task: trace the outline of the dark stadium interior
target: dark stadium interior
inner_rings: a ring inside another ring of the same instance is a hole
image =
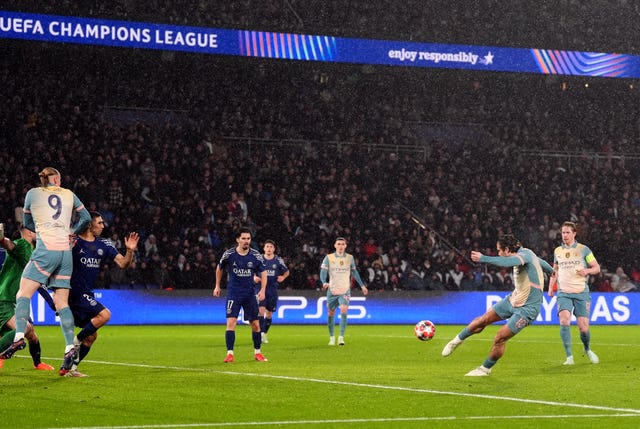
[[[640,198],[638,82],[631,79],[588,78],[250,59],[157,51],[4,40],[0,64],[0,93],[5,105],[0,111],[0,219],[15,233],[25,192],[37,179],[37,172],[48,164],[61,170],[63,183],[109,221],[105,234],[119,244],[128,230],[142,235],[133,271],[104,270],[101,288],[146,284],[164,288],[213,288],[214,269],[222,250],[232,244],[234,230],[246,224],[255,231],[255,244],[274,238],[292,273],[284,286],[301,289],[317,288],[319,265],[337,235],[347,236],[363,277],[376,290],[414,289],[511,290],[504,273],[474,267],[467,258],[471,249],[493,253],[497,235],[511,232],[550,263],[559,240],[559,225],[567,219],[579,223],[579,239],[588,242],[606,272],[591,279],[593,291],[610,289],[610,277],[620,266],[635,283],[640,282]],[[353,37],[501,46],[570,49],[589,51],[636,53],[638,5],[625,1],[603,14],[608,2],[541,2],[483,2],[484,8],[461,1],[391,2],[392,13],[379,13],[379,2],[231,2],[200,2],[194,11],[191,2],[149,2],[117,1],[99,10],[80,2],[55,1],[44,7],[9,0],[2,8],[32,12],[211,27],[289,31]],[[460,271],[469,274],[458,284],[454,280]]]

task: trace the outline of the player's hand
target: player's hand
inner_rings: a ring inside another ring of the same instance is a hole
[[[325,290],[329,287],[329,283],[324,283],[322,287],[323,292]]]
[[[265,291],[261,289],[258,293],[258,300],[259,302],[265,300],[265,295],[266,295]]]
[[[364,296],[368,295],[368,288],[366,286],[362,286],[361,289]]]
[[[139,234],[136,232],[132,232],[127,236],[125,238],[125,247],[129,250],[135,251],[137,247],[139,240]]]
[[[4,224],[2,223],[0,223],[0,241],[4,240]]]
[[[581,269],[576,269],[576,273],[581,276],[586,277],[588,274],[586,270],[588,269],[584,268],[579,268]]]
[[[476,251],[471,251],[471,259],[475,262],[479,262],[481,257],[484,255],[480,252]]]
[[[220,297],[221,292],[221,288],[218,286],[216,286],[213,291],[213,296],[216,297]]]

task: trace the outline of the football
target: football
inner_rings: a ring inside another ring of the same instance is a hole
[[[426,341],[430,340],[434,337],[436,328],[432,322],[428,320],[422,320],[415,325],[414,330],[415,335],[418,339],[422,341]]]

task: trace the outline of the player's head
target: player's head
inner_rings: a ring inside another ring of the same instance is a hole
[[[52,167],[45,167],[39,174],[40,182],[43,187],[45,187],[51,184],[52,185],[60,186],[61,182],[61,176],[58,170]]]
[[[347,240],[343,237],[337,237],[334,244],[334,248],[336,249],[337,253],[342,254],[345,250],[347,246]]]
[[[249,248],[251,242],[252,234],[250,228],[242,227],[237,230],[235,235],[236,241],[239,247],[245,250]]]
[[[30,230],[23,225],[21,225],[20,228],[20,237],[24,239],[32,244],[32,246],[35,246],[36,240],[36,234],[35,232]]]
[[[266,239],[263,246],[264,253],[268,255],[272,255],[275,253],[276,245],[274,240],[268,239]]]
[[[90,211],[91,221],[89,225],[88,230],[95,236],[100,236],[104,230],[105,224],[102,216],[100,212],[94,211]]]
[[[577,227],[575,223],[570,221],[566,221],[562,223],[561,231],[562,239],[565,244],[570,245],[574,243],[577,232]]]
[[[517,238],[511,234],[507,234],[499,237],[496,248],[498,252],[499,256],[504,256],[510,254],[516,253],[522,246]]]

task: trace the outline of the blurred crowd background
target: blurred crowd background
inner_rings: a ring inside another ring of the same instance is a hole
[[[559,77],[262,60],[138,50],[3,40],[4,55],[0,56],[0,166],[0,217],[10,235],[18,231],[25,192],[37,184],[37,172],[50,165],[62,171],[64,186],[72,189],[91,210],[101,211],[108,225],[103,235],[122,250],[124,236],[134,230],[142,234],[133,270],[104,269],[100,288],[213,288],[215,266],[224,249],[235,245],[233,234],[241,225],[252,228],[257,249],[267,239],[274,239],[292,274],[282,287],[317,290],[319,265],[337,236],[346,236],[364,281],[374,290],[511,290],[512,280],[508,271],[472,264],[467,256],[472,249],[494,254],[497,236],[510,232],[552,264],[562,221],[571,220],[579,225],[578,240],[591,247],[604,270],[589,280],[593,291],[636,291],[640,282],[640,170],[640,121],[637,84],[633,80]],[[122,0],[97,8],[84,2],[55,1],[43,6],[8,0],[3,8],[22,11],[223,28],[251,29],[414,41],[635,53],[634,39],[625,37],[638,13],[638,5],[623,0],[612,13],[595,13],[607,3],[566,0],[555,3],[491,2],[492,8],[461,2],[394,2],[380,14],[380,2],[357,2],[347,5],[337,1],[135,2]]]

